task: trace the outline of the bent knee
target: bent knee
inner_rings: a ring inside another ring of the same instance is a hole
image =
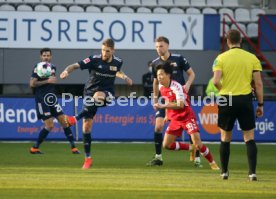
[[[87,134],[91,132],[91,128],[87,127],[84,127],[83,129],[83,133]]]
[[[155,132],[161,133],[163,129],[164,125],[161,124],[157,124],[155,127]]]
[[[52,124],[53,125],[48,125],[44,127],[49,131],[52,131],[54,129],[54,125]]]
[[[163,145],[162,145],[164,149],[171,150],[172,148],[171,149],[172,143],[164,143],[163,141]]]

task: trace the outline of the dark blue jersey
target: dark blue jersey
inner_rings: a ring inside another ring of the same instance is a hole
[[[35,99],[39,101],[43,102],[44,98],[45,95],[49,93],[54,93],[55,91],[54,84],[44,84],[44,85],[37,87],[34,88]],[[39,81],[43,81],[49,79],[47,78],[43,78],[39,77],[37,73],[37,70],[36,65],[33,69],[31,77],[34,78],[35,78]],[[52,64],[51,65],[51,76],[55,76],[56,71],[56,67]]]
[[[89,78],[85,85],[84,93],[85,95],[89,95],[97,91],[106,91],[110,92],[114,95],[114,82],[116,77],[116,73],[121,70],[121,69],[123,62],[121,59],[115,56],[112,57],[112,61],[109,63],[105,61],[102,60],[102,55],[100,54],[101,55],[96,55],[90,56],[90,57],[78,62],[82,70],[87,69],[88,69],[89,73]]]
[[[172,79],[178,82],[182,85],[186,84],[185,83],[185,81],[183,71],[187,71],[190,67],[190,65],[186,59],[182,56],[178,54],[170,54],[169,58],[165,61],[160,58],[162,57],[159,57],[152,61],[153,73],[153,77],[156,78],[157,78],[157,74],[156,67],[161,64],[164,64],[165,62],[169,62],[173,68]]]

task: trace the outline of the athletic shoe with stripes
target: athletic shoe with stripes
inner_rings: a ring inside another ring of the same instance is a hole
[[[89,169],[92,165],[93,160],[90,156],[89,158],[85,158],[85,159],[82,169]]]
[[[41,149],[37,148],[31,147],[29,151],[31,154],[44,154],[39,150]]]
[[[66,121],[64,121],[68,124],[69,128],[70,126],[74,126],[75,125],[77,121],[75,117],[76,116],[70,116],[66,115],[65,118]]]
[[[76,148],[72,148],[71,150],[73,154],[80,154],[80,151],[75,147]]]

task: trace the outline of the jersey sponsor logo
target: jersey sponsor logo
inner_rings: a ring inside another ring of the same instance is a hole
[[[87,58],[83,60],[84,64],[86,64],[90,62],[91,61],[90,58]]]
[[[106,77],[115,77],[115,75],[109,74],[105,74],[97,72],[95,72],[96,75]]]
[[[117,66],[110,66],[110,70],[113,71],[117,71]]]
[[[177,63],[175,62],[171,62],[170,65],[174,67],[177,67]]]

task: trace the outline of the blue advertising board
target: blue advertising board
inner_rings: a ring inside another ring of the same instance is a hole
[[[145,100],[126,100],[122,103],[118,103],[118,99],[113,105],[98,109],[98,112],[93,121],[92,134],[93,140],[114,141],[152,141],[153,139],[154,124],[155,120],[155,113],[150,103],[145,103]],[[0,98],[0,140],[33,140],[37,138],[39,132],[43,125],[42,121],[37,121],[34,105],[34,99],[28,98]],[[195,101],[192,105],[197,117],[200,128],[201,137],[203,141],[220,141],[220,134],[217,125],[217,106],[203,105],[203,101]],[[276,142],[276,132],[275,128],[276,114],[276,102],[272,101],[266,101],[264,109],[265,115],[261,118],[256,119],[256,128],[255,139],[259,142]],[[55,140],[65,139],[63,132],[63,130],[57,122],[53,131],[50,133],[48,139]],[[243,141],[243,137],[238,124],[235,124],[233,131],[233,141]],[[69,115],[73,115],[74,106],[74,102],[66,102],[62,108],[64,112]],[[82,139],[81,121],[78,122],[79,139]],[[77,102],[77,110],[80,111],[82,107],[82,100],[80,98]],[[76,130],[73,126],[71,130]]]
[[[39,132],[43,127],[43,123],[41,120],[37,120],[37,116],[35,108],[35,102],[33,98],[0,98],[0,140],[32,140],[37,138]],[[47,138],[52,139],[64,139],[65,137],[62,127],[58,124],[56,120],[54,120],[55,126]],[[64,112],[71,115],[73,114],[73,101],[70,106],[70,104],[66,107],[62,107]],[[59,98],[59,102],[61,101]]]

